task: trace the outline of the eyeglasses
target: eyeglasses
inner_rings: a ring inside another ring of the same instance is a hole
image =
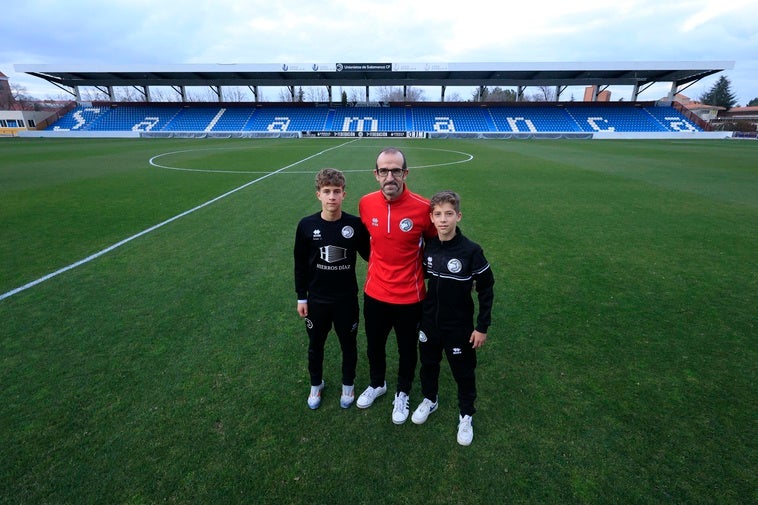
[[[391,173],[394,178],[400,178],[407,170],[400,168],[389,169],[385,168],[380,168],[375,171],[381,177],[387,177],[387,175]]]

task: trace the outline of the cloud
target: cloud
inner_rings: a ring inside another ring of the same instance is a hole
[[[198,63],[323,63],[345,61],[434,62],[528,62],[673,61],[736,60],[736,68],[728,74],[741,102],[758,95],[757,68],[758,40],[754,26],[758,13],[758,1],[738,0],[717,3],[710,0],[622,0],[604,3],[593,0],[537,3],[482,0],[473,4],[452,5],[436,0],[387,0],[383,2],[344,0],[270,2],[261,0],[236,1],[130,0],[52,2],[48,0],[14,1],[3,7],[3,19],[24,19],[25,23],[6,23],[0,54],[0,71],[42,97],[61,93],[39,79],[13,72],[13,64],[98,64],[102,65]],[[696,94],[712,83],[708,78],[688,91]]]
[[[681,32],[688,33],[701,27],[706,24],[715,20],[720,17],[724,18],[728,18],[727,22],[733,21],[732,15],[736,14],[738,15],[743,14],[752,17],[751,22],[755,23],[755,15],[758,8],[753,0],[731,0],[728,2],[702,2],[699,8],[685,18],[680,27]]]

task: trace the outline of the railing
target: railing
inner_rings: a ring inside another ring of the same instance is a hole
[[[705,131],[714,131],[711,125],[696,114],[691,111],[680,103],[676,101],[671,102],[672,107],[683,115],[687,119],[694,123],[698,126]]]

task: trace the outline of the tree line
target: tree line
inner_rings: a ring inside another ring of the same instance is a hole
[[[538,90],[532,94],[519,96],[513,89],[481,86],[474,89],[468,100],[456,93],[446,97],[446,101],[455,102],[467,101],[476,102],[512,102],[519,101],[550,102],[556,100],[554,88],[549,86],[529,87]],[[698,98],[701,103],[730,109],[738,105],[737,99],[731,88],[731,81],[722,75],[713,86]],[[372,99],[385,102],[398,102],[402,101],[417,102],[427,101],[423,89],[408,87],[404,90],[400,87],[384,86],[373,90]],[[305,90],[299,86],[292,95],[289,90],[281,90],[278,99],[284,102],[327,101],[328,97],[324,88],[309,88]],[[39,100],[27,95],[25,87],[10,83],[9,104],[1,104],[8,108],[11,102],[30,105]],[[224,101],[248,101],[252,98],[239,89],[233,87],[224,91]],[[357,102],[365,101],[365,91],[356,88],[340,93],[342,101]],[[191,101],[215,101],[218,97],[207,89],[202,92],[188,93],[184,100]],[[119,101],[127,102],[134,101],[144,101],[146,97],[127,88],[119,97]],[[165,93],[160,88],[152,90],[153,101],[179,101],[175,94]],[[86,101],[107,100],[107,95],[99,91],[93,91],[86,89],[81,97]],[[758,96],[746,103],[747,106],[758,106]],[[68,100],[72,97],[61,97]]]

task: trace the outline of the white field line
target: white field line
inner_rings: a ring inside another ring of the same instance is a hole
[[[96,259],[136,239],[154,231],[168,224],[216,202],[250,186],[271,176],[278,174],[287,169],[319,156],[329,151],[340,148],[357,140],[354,140],[326,149],[272,172],[266,174],[199,205],[170,218],[135,234],[93,254],[28,283],[0,295],[0,301],[33,287],[59,275]]]

